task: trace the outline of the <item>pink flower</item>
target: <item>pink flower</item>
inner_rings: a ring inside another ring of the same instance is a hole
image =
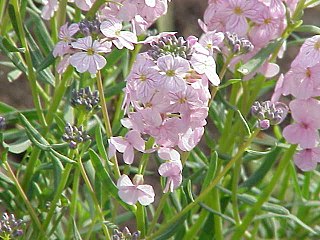
[[[279,77],[275,87],[274,92],[271,99],[271,102],[274,103],[279,101],[280,97],[283,93],[283,88],[284,76],[282,73]]]
[[[59,56],[63,56],[64,54],[69,53],[71,46],[72,36],[79,31],[79,27],[78,24],[74,23],[69,26],[68,27],[68,23],[67,23],[62,26],[61,27],[59,33],[59,39],[62,40],[58,42],[55,47],[53,51],[53,56],[55,57]]]
[[[121,31],[122,29],[122,23],[119,19],[113,18],[102,22],[100,26],[101,31],[107,38],[111,39],[113,43],[118,49],[123,49],[121,48],[125,47],[129,49],[133,51],[134,47],[133,43],[137,43],[137,38],[135,34],[129,31]]]
[[[106,64],[106,59],[97,53],[106,53],[111,51],[111,46],[110,42],[104,42],[103,44],[96,40],[92,41],[92,36],[87,37],[78,39],[76,42],[72,42],[71,44],[74,49],[79,49],[83,51],[77,52],[70,57],[70,64],[72,65],[81,73],[88,71],[92,74],[95,74],[99,70],[103,68]]]
[[[139,54],[133,67],[127,79],[128,83],[133,87],[136,92],[136,97],[140,99],[141,101],[145,101],[146,99],[150,99],[157,89],[158,85],[160,85],[157,79],[158,72],[155,68],[156,66],[154,62],[149,59],[143,54]]]
[[[289,107],[290,107],[292,116],[296,123],[287,126],[283,131],[283,135],[288,142],[294,144],[299,144],[303,148],[311,148],[315,147],[319,139],[318,129],[320,128],[320,102],[317,100],[310,98],[311,99],[303,100],[297,99],[290,102]]]
[[[132,164],[134,159],[134,148],[141,152],[145,151],[145,143],[143,139],[141,137],[139,132],[135,130],[132,130],[127,133],[125,137],[112,137],[109,141],[109,158],[113,157],[115,155],[116,151],[117,150],[122,153],[124,154],[123,159],[126,164]]]
[[[290,67],[294,67],[298,65],[302,65],[306,67],[311,67],[315,65],[320,62],[320,35],[317,35],[307,39],[302,46],[298,55],[292,63]]]
[[[158,152],[158,156],[162,159],[168,161],[173,161],[179,163],[180,163],[182,169],[182,166],[180,160],[180,156],[179,152],[172,148],[170,148],[160,147],[157,152]]]
[[[43,4],[45,5],[42,10],[41,15],[42,18],[46,20],[48,20],[53,17],[55,11],[59,10],[58,9],[59,4],[57,0],[42,0]]]
[[[294,159],[294,161],[298,168],[299,168],[303,171],[310,171],[315,169],[317,165],[318,162],[320,162],[320,147],[316,147],[314,148],[310,148],[304,149],[295,154]]]
[[[209,80],[213,85],[217,86],[221,83],[219,77],[216,72],[216,65],[215,61],[213,57],[208,54],[210,53],[206,50],[205,52],[197,52],[192,55],[191,62],[192,66],[197,73],[200,74],[204,74]],[[197,48],[198,51],[201,48]]]
[[[226,22],[226,30],[230,32],[236,33],[240,36],[245,36],[247,32],[248,28],[248,24],[246,18],[250,18],[254,17],[257,13],[258,9],[260,5],[259,3],[255,1],[239,0],[226,0],[220,5],[218,5],[217,13],[217,17],[222,19],[224,18]]]
[[[194,90],[191,86],[187,86],[187,88],[183,91],[173,93],[169,93],[169,98],[171,102],[170,108],[171,112],[190,113],[191,108],[201,107],[199,106],[203,105],[201,101],[200,101],[197,93],[195,89]]]
[[[180,135],[179,144],[178,143],[179,148],[183,151],[190,151],[199,143],[204,132],[204,128],[202,127],[197,127],[199,128],[195,128],[194,130],[190,128],[182,135]]]
[[[320,78],[319,80],[320,73],[320,64],[317,64],[312,67],[306,67],[299,65],[295,65],[297,66],[291,68],[288,73],[284,76],[283,91],[284,95],[292,94],[295,97],[299,99],[307,99],[311,97],[320,96]]]
[[[169,192],[167,191],[173,192],[173,190],[179,187],[182,181],[182,177],[181,173],[182,169],[181,163],[179,166],[179,163],[172,161],[173,162],[168,162],[161,164],[158,170],[159,174],[164,177],[166,177],[168,178],[166,184],[166,185],[163,191],[164,193]]]
[[[171,55],[166,55],[159,58],[158,58],[157,62],[157,66],[158,66],[162,75],[161,80],[160,78],[161,83],[168,91],[177,92],[186,89],[186,83],[184,79],[185,76],[190,69],[190,65],[188,61],[186,59],[179,57],[174,57]]]
[[[127,175],[123,175],[118,179],[117,184],[119,197],[125,202],[130,205],[133,205],[137,203],[137,201],[142,205],[146,206],[154,202],[154,198],[155,194],[152,186],[150,185],[134,184],[132,182]]]
[[[77,7],[84,11],[86,11],[90,10],[90,9],[95,1],[96,0],[75,0],[75,3]]]
[[[156,0],[145,0],[145,4],[149,7],[155,7],[156,5]]]
[[[224,39],[224,34],[221,32],[212,31],[204,33],[199,40],[199,43],[205,48],[209,51],[210,55],[213,55],[214,52],[220,51],[219,47],[223,41]]]
[[[252,18],[252,21],[257,24],[250,30],[249,36],[250,34],[250,39],[254,46],[257,47],[264,47],[269,41],[274,39],[280,35],[283,30],[283,28],[281,28],[281,22],[279,21],[283,20],[278,18],[274,16],[273,16],[267,7],[262,8],[257,14],[257,15]]]

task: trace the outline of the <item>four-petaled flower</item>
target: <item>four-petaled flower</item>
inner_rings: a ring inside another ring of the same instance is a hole
[[[137,184],[133,184],[129,177],[127,175],[123,175],[118,179],[117,184],[119,197],[125,202],[130,205],[134,205],[138,202],[142,205],[146,206],[153,202],[154,202],[154,198],[155,194],[152,186],[150,185]]]
[[[92,37],[89,36],[84,38],[80,38],[75,42],[70,43],[74,49],[83,50],[73,54],[70,58],[70,64],[73,66],[81,73],[88,71],[92,74],[94,74],[99,70],[103,68],[106,64],[106,59],[98,53],[106,53],[111,51],[111,43],[107,41],[102,43],[96,40],[92,41]]]

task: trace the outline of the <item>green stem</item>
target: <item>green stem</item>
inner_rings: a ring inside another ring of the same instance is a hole
[[[80,171],[85,183],[89,189],[90,194],[94,202],[99,218],[101,222],[103,231],[105,236],[107,240],[111,240],[109,232],[107,227],[104,223],[104,216],[101,208],[99,204],[98,200],[96,196],[93,188],[87,175],[81,160],[81,157],[79,157],[78,160],[78,166],[80,169]]]
[[[98,71],[97,74],[97,81],[98,89],[100,97],[102,111],[105,125],[107,137],[110,139],[112,136],[112,130],[109,117],[106,103],[104,95],[103,85],[100,71]],[[110,160],[113,161],[113,170],[115,175],[117,179],[121,176],[119,168],[118,163],[116,156],[115,156]]]
[[[57,24],[57,28],[59,28],[65,23],[66,19],[66,14],[67,4],[68,0],[60,0],[59,5],[59,10],[57,14],[58,16]]]
[[[214,217],[214,236],[216,240],[222,240],[224,239],[223,235],[222,226],[222,221],[221,217],[215,214]],[[211,193],[212,195],[213,200],[212,201],[212,209],[220,213],[221,211],[220,200],[220,196],[219,191],[217,188],[213,188]]]
[[[18,0],[11,0],[12,5],[13,5],[16,17],[17,24],[20,37],[21,44],[24,49],[25,47],[25,55],[27,66],[28,78],[31,89],[33,101],[36,109],[39,120],[43,126],[46,126],[47,123],[46,123],[42,109],[42,108],[39,95],[37,89],[37,85],[36,74],[34,70],[31,56],[30,52],[25,35],[24,28],[22,22],[20,11],[19,3]]]
[[[144,153],[141,158],[141,160],[139,166],[138,174],[139,174],[143,175],[144,173],[149,160],[150,154],[146,153]],[[154,138],[150,137],[146,144],[146,149],[148,149],[152,148],[154,142]]]
[[[160,235],[168,228],[177,221],[185,214],[189,212],[191,210],[209,194],[212,190],[226,174],[232,167],[237,160],[242,157],[242,156],[245,151],[250,145],[254,139],[258,134],[260,130],[261,129],[256,129],[251,135],[247,141],[243,143],[237,153],[228,163],[224,168],[217,176],[209,185],[193,202],[189,204],[170,220],[167,223],[163,224],[161,228],[156,232],[153,235],[146,237],[146,240],[151,239],[155,239],[155,238]]]
[[[163,208],[169,195],[169,192],[165,193],[164,193],[161,198],[155,213],[152,221],[149,227],[148,231],[148,235],[151,234],[156,224],[157,223]]]
[[[80,169],[76,167],[75,172],[73,178],[72,196],[71,200],[70,209],[70,215],[71,217],[68,226],[66,237],[66,239],[71,239],[71,237],[70,237],[73,227],[73,223],[72,218],[75,219],[76,217],[76,209],[77,203],[78,191],[80,179]]]
[[[231,195],[232,205],[233,215],[237,226],[238,225],[242,222],[241,221],[240,216],[238,208],[238,201],[237,197],[238,187],[238,181],[241,169],[241,167],[242,159],[240,158],[237,162],[236,160],[235,166],[233,170],[232,187],[232,197]]]
[[[43,229],[46,231],[52,218],[58,202],[64,189],[68,179],[73,166],[72,164],[67,164],[64,171],[62,177],[61,175],[61,180],[58,186],[55,196],[50,205],[49,211],[45,220],[43,224]]]
[[[136,220],[137,224],[137,228],[140,232],[141,235],[139,236],[143,239],[145,236],[146,232],[145,211],[145,206],[143,206],[139,203],[137,203]]]
[[[250,210],[247,214],[242,223],[238,228],[237,227],[233,236],[232,235],[232,240],[236,240],[241,239],[244,233],[253,219],[257,212],[260,210],[263,203],[267,201],[274,188],[276,184],[279,184],[279,180],[282,174],[285,170],[291,159],[297,147],[297,145],[291,145],[290,147],[280,161],[280,162],[270,182],[266,187],[258,199],[258,200],[255,204]]]
[[[33,208],[29,200],[28,199],[19,183],[19,182],[12,170],[8,162],[6,161],[5,160],[4,164],[8,172],[10,177],[13,181],[14,182],[17,189],[25,204],[29,212],[32,219],[36,225],[42,236],[45,236],[45,232],[41,225],[36,213]]]

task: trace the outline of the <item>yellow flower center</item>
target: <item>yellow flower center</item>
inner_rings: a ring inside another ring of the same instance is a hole
[[[167,72],[166,70],[166,75],[171,77],[175,76],[175,71],[173,70],[168,70]]]
[[[271,22],[271,18],[268,18],[264,20],[264,24],[270,24]]]
[[[140,75],[139,79],[141,79],[139,80],[143,82],[146,81],[147,78],[146,75],[142,74],[143,75]]]
[[[312,77],[311,76],[311,72],[310,68],[307,68],[306,71],[306,73],[305,73],[308,78]]]
[[[234,9],[234,13],[238,15],[241,15],[243,12],[241,8],[239,7],[235,7]]]
[[[320,41],[317,41],[314,46],[314,47],[316,50],[320,50]]]
[[[179,101],[180,104],[184,104],[187,100],[186,98],[180,98]]]
[[[90,55],[94,55],[95,52],[93,48],[88,48],[87,50],[87,54]]]

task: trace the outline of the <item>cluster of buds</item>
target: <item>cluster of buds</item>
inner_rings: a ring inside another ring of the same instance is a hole
[[[237,34],[235,33],[226,32],[225,35],[225,43],[232,53],[237,55],[249,53],[249,52],[253,51],[254,47],[252,43],[247,39],[243,38],[239,38]]]
[[[130,230],[126,227],[125,227],[122,232],[117,229],[114,229],[113,236],[112,235],[112,240],[138,240],[140,236],[140,234],[139,232],[135,232],[131,234]]]
[[[0,117],[0,130],[4,129],[5,127],[5,118],[1,116]]]
[[[12,214],[8,215],[7,213],[4,213],[0,221],[0,238],[3,239],[8,239],[20,236],[24,235],[23,234],[23,230],[21,229],[23,222],[21,219],[16,219],[14,215]]]
[[[91,139],[90,137],[85,130],[84,131],[82,126],[79,127],[73,126],[69,123],[67,123],[67,125],[65,128],[65,132],[62,137],[64,141],[68,142],[71,149],[75,149],[78,145],[79,144],[87,141]]]
[[[151,45],[151,49],[148,51],[148,55],[152,57],[155,61],[156,60],[161,57],[167,55],[171,55],[174,57],[181,57],[185,59],[190,60],[193,52],[189,42],[184,40],[183,36],[178,38],[174,35],[169,35],[167,36],[162,36],[157,42],[153,42],[149,45]]]
[[[95,19],[91,21],[85,19],[79,22],[79,32],[86,36],[101,34],[100,27],[101,24],[99,20]]]
[[[274,103],[267,101],[260,103],[256,101],[251,108],[251,111],[252,115],[258,119],[258,126],[262,129],[264,130],[269,128],[271,124],[272,125],[276,125],[279,124],[283,121],[286,116],[288,112],[288,107],[283,103],[278,102]]]
[[[73,90],[72,93],[71,105],[76,108],[79,107],[83,107],[87,110],[90,111],[94,109],[96,109],[94,110],[100,109],[99,100],[100,102],[98,91],[93,91],[93,93],[90,89],[90,87],[85,87],[87,88],[81,88],[79,91]]]

